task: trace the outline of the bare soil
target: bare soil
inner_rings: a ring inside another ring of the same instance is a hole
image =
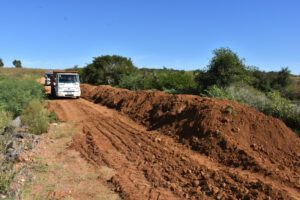
[[[108,180],[103,179],[98,181],[105,182],[124,199],[300,199],[300,153],[300,139],[284,123],[277,119],[266,116],[256,110],[229,100],[205,98],[187,95],[170,95],[162,92],[142,91],[137,92],[105,86],[93,86],[82,84],[82,99],[60,99],[52,101],[50,109],[55,111],[62,121],[73,121],[79,131],[74,137],[70,148],[80,152],[81,156],[100,169],[104,166],[114,170],[114,175]]]

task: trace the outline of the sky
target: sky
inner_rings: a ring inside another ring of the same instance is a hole
[[[240,58],[244,58],[246,65],[255,66],[264,71],[278,71],[284,67],[288,67],[293,74],[300,75],[300,1],[296,0],[143,0],[0,0],[0,55],[6,67],[11,67],[14,59],[21,60],[23,66],[30,68],[42,68],[63,69],[75,66],[83,67],[92,61],[94,57],[114,54],[131,58],[136,67],[160,68],[164,66],[168,68],[188,70],[205,69],[213,55],[213,50],[222,47],[227,47],[237,53]]]

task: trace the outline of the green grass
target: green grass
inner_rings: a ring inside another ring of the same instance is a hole
[[[34,99],[43,100],[44,98],[44,89],[43,85],[34,80],[20,80],[9,78],[5,78],[1,77],[0,80],[0,110],[4,110],[13,113],[15,117],[16,116],[20,115],[22,108]]]
[[[31,101],[30,101],[27,106],[23,108],[21,116],[21,120],[23,124],[27,126],[27,129],[30,133],[38,135],[48,130],[48,126],[50,122],[50,116],[49,118],[50,113],[46,108],[45,110],[43,103],[36,99],[35,99]]]

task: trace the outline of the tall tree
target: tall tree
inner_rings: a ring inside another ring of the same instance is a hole
[[[198,84],[199,88],[204,89],[212,85],[216,85],[220,87],[224,87],[229,85],[234,82],[238,82],[240,81],[245,82],[249,82],[251,78],[250,73],[244,64],[244,59],[240,59],[237,54],[230,49],[222,47],[213,51],[214,55],[211,60],[205,71],[199,71],[195,79]]]
[[[96,57],[91,64],[88,64],[83,70],[82,77],[83,81],[88,83],[97,85],[102,84],[107,84],[115,86],[118,85],[121,79],[124,75],[128,75],[132,73],[138,69],[133,65],[131,59],[124,57],[116,55],[106,55],[104,56]]]
[[[276,79],[275,79],[273,84],[275,89],[281,89],[287,87],[291,82],[291,77],[290,79],[291,74],[289,69],[288,68],[287,66],[286,68],[282,68],[278,73]]]
[[[0,67],[4,67],[4,64],[1,58],[0,59]]]
[[[20,60],[15,60],[12,62],[15,67],[18,68],[22,68],[22,65]]]

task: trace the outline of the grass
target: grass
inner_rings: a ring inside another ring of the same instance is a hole
[[[1,171],[0,174],[0,194],[5,194],[8,190],[11,184],[18,172],[16,172],[12,170],[5,170],[6,171]],[[11,169],[13,168],[13,163],[11,162],[9,162],[8,165]]]
[[[48,125],[48,120],[44,120],[48,118],[47,111],[43,107],[41,102],[43,102],[45,97],[44,93],[44,89],[43,85],[37,82],[37,79],[41,78],[47,70],[33,69],[28,69],[4,68],[0,68],[0,133],[2,133],[4,128],[10,125],[11,120],[22,113],[24,114],[23,120],[28,126],[34,133],[38,133],[47,129]],[[10,186],[14,178],[19,172],[14,170],[13,164],[5,163],[12,170],[4,170],[0,171],[0,193],[5,194]],[[0,140],[0,151],[6,151],[7,145],[4,140]],[[28,149],[32,149],[32,144],[28,143],[25,144]],[[31,103],[29,102],[39,102],[37,103]]]
[[[4,110],[0,110],[0,133],[2,132],[4,128],[10,124],[12,120],[12,116],[13,116],[11,112],[8,112]]]
[[[68,125],[63,126],[59,126],[57,127],[53,130],[53,134],[49,137],[52,139],[59,139],[64,138],[70,136],[74,136],[72,135],[78,131],[76,129],[73,122],[69,122]]]
[[[46,71],[50,71],[46,69],[37,69],[19,68],[0,68],[0,77],[11,78],[19,80],[35,80],[42,77]]]
[[[21,121],[27,126],[27,129],[30,133],[38,135],[48,130],[48,126],[50,122],[50,116],[49,118],[50,112],[46,109],[45,109],[43,104],[40,101],[36,100],[32,100],[22,111],[21,117]]]

